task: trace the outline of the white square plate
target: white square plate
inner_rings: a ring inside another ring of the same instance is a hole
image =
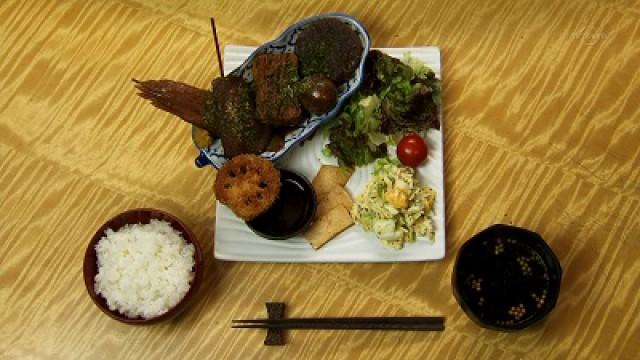
[[[217,201],[216,208],[216,218],[214,255],[216,259],[235,261],[280,262],[337,262],[341,263],[358,262],[398,262],[435,260],[442,259],[445,254],[445,234],[443,152],[443,139],[441,131],[430,129],[425,137],[429,147],[428,160],[416,170],[420,182],[433,188],[437,193],[433,219],[436,232],[434,242],[421,237],[411,244],[406,244],[402,250],[395,250],[387,248],[376,238],[375,234],[364,232],[359,225],[355,225],[346,230],[318,250],[314,250],[302,236],[280,241],[267,240],[255,234],[225,206]],[[296,171],[312,180],[322,164],[336,164],[334,159],[324,157],[321,152],[326,141],[320,134],[316,134],[309,140],[297,145],[293,149],[277,162],[279,167]],[[402,58],[404,53],[409,52],[415,57],[423,61],[435,71],[437,77],[441,79],[440,53],[438,47],[417,47],[413,48],[388,48],[380,50],[396,58]],[[241,64],[254,51],[253,47],[229,45],[225,47],[224,66],[225,73],[229,73]],[[370,178],[372,165],[356,170],[346,186],[348,192],[354,196],[362,191]],[[389,152],[395,154],[395,148],[390,148]]]

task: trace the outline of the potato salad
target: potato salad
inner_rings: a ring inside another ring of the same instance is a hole
[[[357,196],[352,211],[352,216],[355,222],[360,224],[365,231],[375,232],[378,238],[388,247],[395,249],[402,249],[406,243],[413,243],[417,237],[425,237],[433,242],[435,232],[432,219],[432,214],[436,197],[435,191],[430,187],[421,185],[415,177],[415,169],[401,165],[397,160],[383,158],[375,162],[372,180],[368,183],[364,191]]]

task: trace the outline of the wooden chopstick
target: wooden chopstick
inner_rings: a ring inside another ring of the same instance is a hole
[[[342,323],[355,322],[375,322],[408,323],[440,323],[444,322],[444,317],[323,317],[321,318],[297,318],[275,319],[252,319],[232,320],[233,323],[246,323],[250,324],[263,323],[300,323],[304,322],[313,323],[326,323],[330,322],[333,323],[338,322]]]
[[[240,320],[233,320],[232,328],[274,329],[342,329],[365,330],[399,330],[422,331],[440,331],[444,329],[444,317],[352,317],[350,318],[302,318],[280,319],[262,319]]]
[[[380,323],[296,323],[292,323],[288,324],[259,324],[237,325],[233,325],[232,328],[255,329],[334,329],[357,330],[394,330],[417,331],[440,331],[444,330],[444,324],[422,324]]]
[[[222,76],[224,76],[223,63],[220,51],[220,47],[218,39],[216,27],[214,18],[213,17],[209,19],[211,20],[210,21],[213,35],[217,58],[220,74]]]

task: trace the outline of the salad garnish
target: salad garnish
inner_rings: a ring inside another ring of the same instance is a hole
[[[436,193],[431,187],[421,185],[415,177],[415,170],[409,167],[403,166],[395,159],[382,158],[375,162],[372,180],[367,185],[364,191],[357,196],[352,211],[352,216],[355,222],[361,225],[364,230],[370,232],[375,232],[378,238],[387,246],[394,249],[402,249],[406,243],[414,243],[417,237],[425,237],[433,242],[435,234],[432,215],[436,197]]]
[[[346,167],[363,166],[387,155],[387,145],[395,145],[406,131],[420,132],[431,128],[440,129],[439,116],[441,101],[441,84],[434,71],[422,62],[409,54],[405,54],[403,62],[374,49],[367,57],[364,84],[346,105],[343,112],[330,122],[327,126],[329,142],[326,147],[325,154],[335,156],[340,164]]]

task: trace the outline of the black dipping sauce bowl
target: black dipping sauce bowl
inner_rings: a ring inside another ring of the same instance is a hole
[[[280,169],[281,181],[281,186],[279,195],[272,206],[264,213],[246,223],[250,229],[260,236],[272,240],[282,240],[290,238],[299,234],[305,230],[311,223],[315,215],[317,204],[316,194],[309,180],[297,173],[288,170]]]
[[[463,245],[457,255],[452,278],[452,286],[455,298],[465,313],[480,326],[489,329],[505,331],[523,329],[539,321],[552,311],[558,298],[562,273],[560,264],[556,256],[540,235],[528,230],[508,225],[496,224],[475,235]]]

